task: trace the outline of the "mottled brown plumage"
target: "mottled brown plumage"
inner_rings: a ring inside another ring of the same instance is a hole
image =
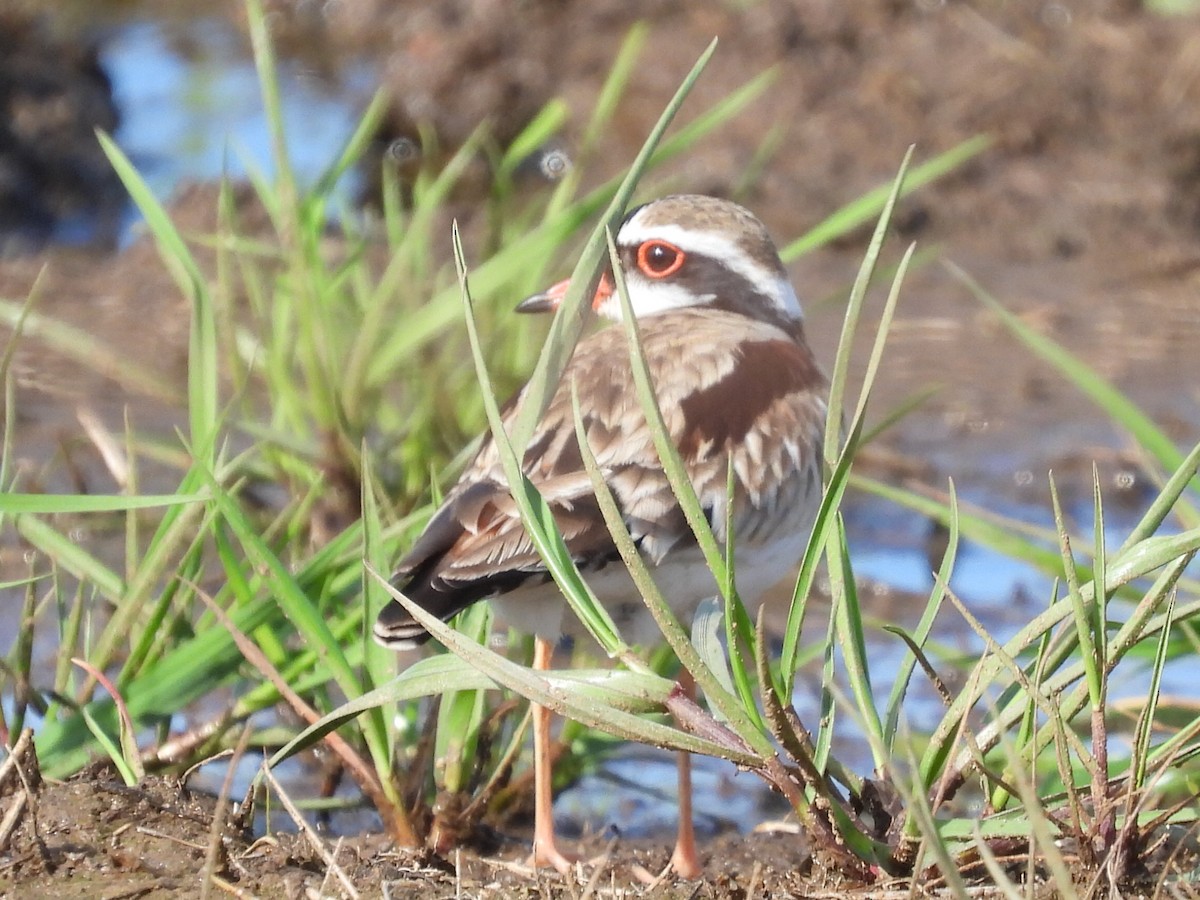
[[[740,593],[751,605],[798,560],[819,498],[826,381],[804,341],[799,309],[773,245],[760,222],[739,206],[714,198],[683,196],[658,200],[634,212],[618,234],[618,246],[635,310],[644,296],[651,310],[639,312],[644,350],[666,424],[719,539],[724,539],[728,456],[732,454],[736,480],[734,522]],[[630,643],[654,639],[654,626],[634,590],[602,518],[576,442],[571,407],[570,383],[578,385],[589,442],[636,542],[652,567],[675,569],[659,583],[677,613],[685,616],[716,590],[659,461],[635,391],[624,329],[614,324],[580,342],[525,454],[524,469],[550,506],[570,552]],[[580,634],[523,527],[490,437],[396,570],[394,582],[413,600],[443,620],[480,599],[491,599],[508,623],[552,640],[563,633]],[[392,646],[415,645],[428,634],[395,602],[383,612],[375,633]],[[686,254],[686,263],[659,281],[638,266],[642,246],[665,239]],[[615,318],[617,308],[610,289],[597,297],[599,311]],[[520,397],[504,415],[513,420]]]
[[[643,348],[651,371],[672,375],[656,379],[656,392],[667,426],[719,538],[724,538],[728,453],[732,453],[737,484],[734,517],[737,552],[751,554],[754,543],[805,517],[796,515],[820,496],[820,465],[817,456],[825,415],[825,380],[806,346],[794,343],[776,327],[717,309],[684,309],[648,318],[642,326]],[[613,563],[625,574],[598,508],[576,442],[569,387],[573,380],[587,400],[584,417],[589,443],[624,515],[625,523],[650,563],[659,566],[668,555],[696,544],[661,466],[635,391],[623,327],[610,326],[579,344],[524,459],[524,469],[550,506],[567,545],[582,570],[595,572]],[[548,580],[548,575],[519,519],[493,442],[489,440],[446,498],[421,539],[397,567],[396,580],[412,599],[444,619],[475,601]],[[539,615],[535,632],[552,639],[575,629],[558,615]],[[703,599],[697,596],[672,603],[683,611]],[[644,640],[644,626],[629,638]],[[413,622],[413,639],[425,635]],[[505,421],[516,417],[514,404]]]

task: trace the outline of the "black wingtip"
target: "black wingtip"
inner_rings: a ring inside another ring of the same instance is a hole
[[[398,651],[415,649],[428,641],[431,636],[425,628],[413,619],[409,613],[394,599],[381,611],[373,627],[373,636],[376,642],[389,649]]]

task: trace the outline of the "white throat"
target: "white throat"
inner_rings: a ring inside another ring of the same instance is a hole
[[[706,306],[716,298],[713,294],[697,295],[678,284],[654,282],[635,272],[627,274],[626,283],[630,302],[636,319],[678,309]],[[597,313],[606,318],[618,322],[623,320],[621,300],[615,291],[596,308]]]

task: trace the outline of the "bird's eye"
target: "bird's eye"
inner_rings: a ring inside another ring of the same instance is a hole
[[[671,244],[660,240],[653,240],[642,243],[639,247],[637,253],[637,264],[641,272],[652,278],[660,279],[675,273],[683,264],[685,255],[683,251]]]

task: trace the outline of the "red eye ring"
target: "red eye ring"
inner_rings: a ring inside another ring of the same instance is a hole
[[[638,247],[636,260],[639,270],[648,277],[656,279],[661,279],[669,276],[678,271],[683,264],[686,256],[684,252],[674,245],[662,240],[649,240],[644,242]]]

